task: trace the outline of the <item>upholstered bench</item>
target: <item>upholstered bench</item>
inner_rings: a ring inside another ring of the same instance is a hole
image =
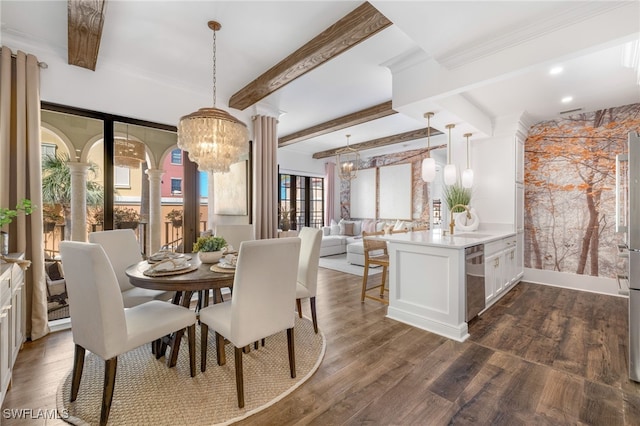
[[[346,259],[348,263],[361,266],[365,265],[363,241],[359,241],[357,242],[351,243],[346,246],[346,253],[347,251]],[[384,252],[381,250],[377,250],[372,252],[373,255],[381,254]],[[381,265],[370,265],[371,268],[378,267]]]

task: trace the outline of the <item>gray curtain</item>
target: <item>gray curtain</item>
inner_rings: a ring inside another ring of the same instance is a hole
[[[273,117],[258,115],[253,117],[255,154],[256,198],[255,209],[255,239],[277,238],[277,219],[277,180],[278,176],[277,163],[277,120]]]
[[[28,337],[34,340],[48,334],[46,284],[44,272],[44,247],[42,223],[40,113],[39,70],[37,57],[18,51],[14,58],[10,49],[3,46],[1,51],[0,64],[0,206],[13,208],[22,199],[30,199],[36,208],[30,216],[21,215],[9,225],[10,242],[8,251],[23,253],[33,264],[25,271],[26,299],[26,332]]]

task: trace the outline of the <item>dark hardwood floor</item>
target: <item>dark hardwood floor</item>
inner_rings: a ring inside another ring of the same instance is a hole
[[[245,425],[274,425],[297,424],[337,425],[348,424],[413,425],[475,424],[490,425],[640,425],[640,385],[627,379],[627,299],[524,283],[520,283],[497,304],[470,324],[470,339],[462,344],[386,318],[386,306],[372,300],[360,301],[360,277],[320,268],[317,300],[319,325],[327,340],[326,355],[318,371],[300,388],[273,406],[241,422]],[[3,410],[21,408],[43,409],[54,408],[57,387],[72,365],[73,347],[70,331],[62,331],[25,345],[16,365],[12,387],[3,404]],[[1,424],[65,424],[60,420],[20,421],[3,418]],[[303,312],[309,316],[308,303],[303,303]]]

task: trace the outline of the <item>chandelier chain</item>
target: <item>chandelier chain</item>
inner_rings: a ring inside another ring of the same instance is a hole
[[[213,86],[213,106],[215,109],[216,105],[216,34],[217,30],[213,30],[213,70],[212,74]]]

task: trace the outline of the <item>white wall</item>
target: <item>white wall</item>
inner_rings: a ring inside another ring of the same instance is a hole
[[[289,173],[299,175],[320,177],[324,177],[325,171],[325,163],[333,159],[313,159],[309,154],[305,154],[278,149],[277,156],[277,161],[280,167],[280,173]]]

